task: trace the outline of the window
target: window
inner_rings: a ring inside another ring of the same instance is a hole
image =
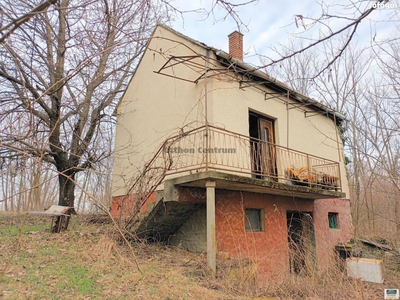
[[[338,213],[336,213],[330,212],[329,214],[328,212],[329,228],[337,229],[339,228],[338,217]]]
[[[250,209],[245,209],[245,228],[247,232],[258,232],[263,231],[263,211],[262,209],[258,209],[248,208]]]

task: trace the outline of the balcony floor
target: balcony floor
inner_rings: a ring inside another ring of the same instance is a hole
[[[261,193],[309,199],[345,198],[346,194],[339,191],[324,189],[317,187],[303,186],[268,180],[259,179],[237,175],[214,171],[207,171],[178,177],[170,179],[166,179],[164,183],[165,191],[168,195],[168,187],[173,187],[177,186],[186,187],[196,187],[205,188],[206,181],[212,181],[216,182],[216,188],[219,189],[244,191],[257,193]],[[164,200],[173,200],[168,197]]]

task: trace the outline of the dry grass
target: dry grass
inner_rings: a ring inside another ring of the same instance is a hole
[[[24,216],[0,214],[0,272],[9,261],[8,267],[0,282],[0,299],[258,299],[383,299],[383,288],[400,288],[400,257],[383,253],[374,253],[383,258],[385,263],[385,284],[367,283],[347,278],[337,267],[326,272],[312,275],[289,276],[281,283],[272,282],[267,288],[256,288],[253,279],[253,265],[247,264],[238,270],[231,272],[229,263],[218,272],[223,276],[216,279],[211,278],[207,268],[205,255],[198,255],[173,247],[142,243],[132,243],[141,271],[137,268],[129,248],[124,243],[107,219],[73,216],[68,232],[57,234],[50,233],[50,219],[37,216],[29,216],[20,232],[19,226]]]
[[[50,220],[42,217],[28,217],[19,239],[18,249],[13,258],[18,232],[18,226],[23,217],[2,214],[0,218],[0,269],[1,271],[9,260],[11,262],[0,282],[0,299],[229,299],[234,298],[222,291],[215,290],[202,285],[205,276],[190,276],[189,270],[202,267],[202,258],[196,255],[178,249],[161,246],[141,244],[133,245],[143,273],[138,270],[127,247],[119,242],[118,236],[111,224],[94,224],[81,217],[73,217],[68,231],[57,234],[50,233]]]

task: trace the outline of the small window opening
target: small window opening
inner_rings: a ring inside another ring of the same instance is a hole
[[[247,232],[258,232],[263,231],[263,213],[262,209],[258,209],[248,208],[250,209],[245,209],[245,228]]]
[[[338,213],[336,213],[330,212],[329,214],[328,212],[329,228],[337,229],[339,228],[338,217]]]

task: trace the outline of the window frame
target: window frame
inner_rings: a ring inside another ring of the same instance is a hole
[[[253,232],[263,232],[265,231],[264,222],[264,210],[261,208],[245,208],[244,212],[244,216],[245,220],[244,219],[245,227],[245,231],[250,233]],[[252,224],[248,215],[247,212],[257,212],[258,214],[258,220],[257,222],[259,226],[258,226],[255,228],[253,228],[254,223]]]
[[[328,212],[328,223],[329,229],[340,229],[339,218],[339,213],[335,212]],[[332,226],[331,220],[333,220],[334,224]]]

